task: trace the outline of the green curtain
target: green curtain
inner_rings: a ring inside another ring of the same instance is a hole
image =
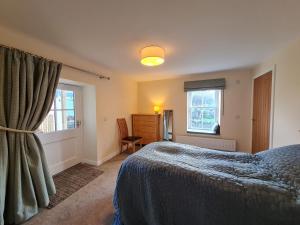
[[[45,207],[49,204],[49,197],[55,193],[55,187],[47,166],[43,148],[36,134],[30,133],[20,133],[0,130],[0,225],[7,224],[18,224],[28,219],[38,213],[38,208]],[[56,62],[51,61],[14,49],[0,47],[0,126],[20,130],[33,131],[37,129],[51,108],[59,78],[62,65]]]

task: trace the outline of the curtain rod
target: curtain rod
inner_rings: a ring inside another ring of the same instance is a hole
[[[88,74],[96,76],[99,79],[103,79],[110,80],[110,77],[108,76],[106,76],[84,69],[78,67],[63,63],[59,62],[57,63],[61,63],[64,66],[72,69],[87,73]],[[37,57],[45,59],[51,61],[57,62],[57,61],[52,59],[48,59],[48,58],[37,55],[23,50],[21,50],[19,51],[23,51],[23,52],[31,55]],[[5,47],[5,48],[20,50],[18,49],[16,48],[9,46],[1,44],[0,45],[1,47]]]
[[[93,75],[97,77],[99,79],[103,79],[110,80],[110,77],[106,76],[90,71],[77,67],[70,65],[62,63],[64,65],[62,66],[68,67],[72,69],[73,69],[87,73],[91,75]]]

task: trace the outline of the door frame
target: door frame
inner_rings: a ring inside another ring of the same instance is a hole
[[[274,124],[274,117],[275,97],[275,91],[276,71],[276,64],[272,65],[274,66],[269,67],[261,72],[252,77],[252,87],[251,106],[251,153],[252,151],[253,130],[253,121],[252,123],[253,117],[254,99],[253,100],[254,92],[254,80],[259,77],[264,75],[269,72],[272,72],[272,81],[271,100],[270,118],[270,122],[269,143],[269,148],[273,148],[273,144]]]

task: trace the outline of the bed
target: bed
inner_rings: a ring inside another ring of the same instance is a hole
[[[123,162],[118,175],[114,198],[115,215],[113,225],[300,225],[300,145],[295,145],[268,150],[254,155],[245,153],[234,153],[205,149],[193,146],[166,142],[156,142],[148,145],[136,153],[130,156]]]

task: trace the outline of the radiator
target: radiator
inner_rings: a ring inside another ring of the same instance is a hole
[[[178,136],[176,136],[176,142],[179,143],[188,144],[197,146],[205,148],[221,150],[230,151],[236,151],[236,140],[223,139],[217,138],[211,138],[194,136],[180,135]]]

